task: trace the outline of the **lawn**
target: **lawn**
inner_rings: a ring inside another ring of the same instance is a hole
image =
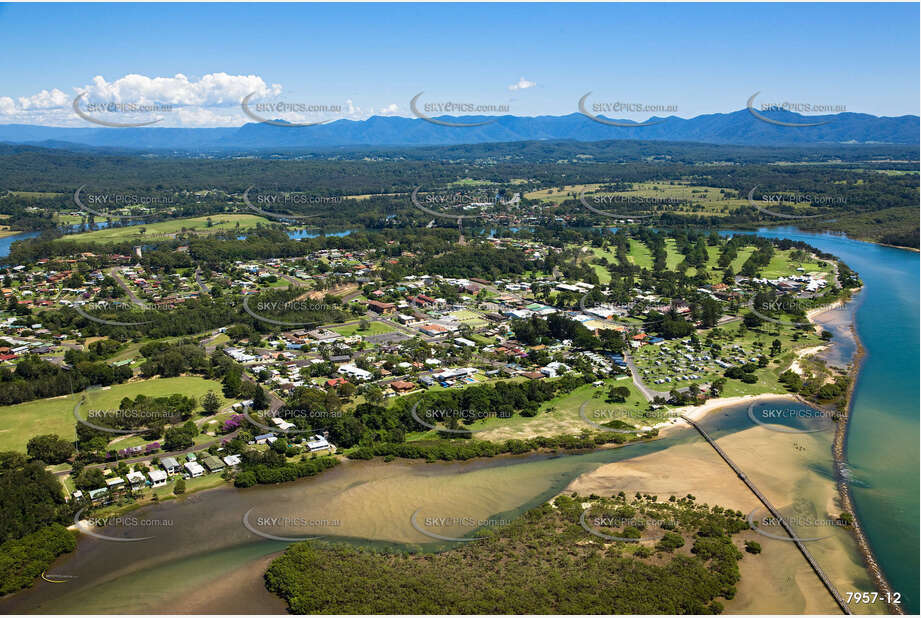
[[[327,327],[331,330],[345,337],[350,337],[357,334],[363,336],[379,335],[389,333],[395,331],[392,327],[385,323],[375,321],[371,321],[368,329],[364,330],[359,329],[360,323],[358,322],[350,325]]]
[[[629,244],[628,259],[633,263],[642,268],[652,269],[653,264],[652,255],[648,247],[643,243],[634,239],[630,239]]]
[[[652,212],[668,212],[689,215],[725,216],[738,207],[748,205],[747,199],[725,196],[721,188],[692,184],[685,180],[634,183],[629,191],[595,191],[603,185],[579,185],[567,186],[564,193],[555,189],[531,192],[525,195],[529,198],[560,202],[567,198],[578,196],[583,189],[594,191],[593,195],[602,196],[617,196],[624,199],[620,201],[613,200],[610,207],[601,206],[600,209],[615,212],[631,213]],[[735,194],[735,190],[728,190],[729,194]]]
[[[810,257],[802,261],[794,261],[790,257],[794,250],[787,250],[785,251],[775,251],[770,263],[762,271],[762,277],[771,279],[783,276],[823,272],[829,275],[828,281],[835,270],[832,263],[828,262],[821,262],[825,265],[820,265],[819,261]],[[800,273],[796,269],[800,267],[804,268],[805,272]]]
[[[74,437],[75,421],[72,410],[81,396],[77,394],[33,401],[16,405],[0,407],[0,450],[14,450],[25,452],[27,442],[32,436],[53,433],[70,440]],[[196,377],[176,377],[127,383],[88,392],[86,403],[81,406],[81,411],[84,415],[88,409],[118,409],[123,397],[135,398],[139,394],[155,397],[166,396],[177,393],[199,398],[211,389],[221,397],[221,386],[219,382]]]
[[[686,257],[678,251],[675,239],[669,238],[666,241],[666,266],[667,270],[674,271],[679,263],[681,263]]]
[[[137,240],[143,240],[145,236],[171,234],[183,231],[209,232],[232,229],[238,226],[242,229],[256,226],[258,223],[271,224],[269,220],[256,215],[246,214],[219,214],[206,217],[175,219],[154,223],[111,228],[65,236],[61,238],[70,241],[108,243]],[[208,218],[212,220],[212,226],[208,227]],[[143,229],[144,235],[139,231]]]
[[[462,323],[473,328],[480,328],[488,325],[488,321],[476,312],[464,309],[456,311],[449,315]]]

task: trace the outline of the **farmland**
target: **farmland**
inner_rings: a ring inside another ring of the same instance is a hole
[[[81,233],[65,236],[66,240],[71,241],[102,243],[111,243],[138,240],[144,240],[146,236],[159,235],[173,235],[184,232],[207,233],[238,228],[244,229],[261,224],[272,224],[268,219],[256,215],[244,214],[217,214],[209,217],[201,217],[169,220],[155,223],[116,227]]]

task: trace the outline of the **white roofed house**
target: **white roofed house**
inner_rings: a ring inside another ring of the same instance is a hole
[[[184,464],[184,466],[190,478],[196,478],[204,475],[205,471],[201,465],[196,462],[188,462]]]
[[[236,466],[240,464],[242,459],[239,454],[226,455],[228,456],[223,457],[223,460],[226,465],[230,467]]]
[[[181,468],[178,462],[175,458],[171,457],[167,457],[161,460],[160,464],[168,474],[176,474],[180,472]]]
[[[154,469],[149,472],[149,477],[151,481],[152,487],[158,487],[163,486],[167,484],[168,475],[165,471],[161,470]]]
[[[120,477],[113,477],[105,480],[107,488],[111,491],[116,491],[125,488],[125,481]]]
[[[310,452],[328,451],[332,454],[333,446],[322,436],[318,435],[314,435],[307,440],[307,446]]]
[[[360,380],[370,380],[374,375],[370,372],[362,369],[354,365],[348,364],[339,367],[337,371],[338,373]]]
[[[143,488],[146,484],[146,478],[144,474],[140,472],[135,471],[127,474],[126,477],[132,489],[135,490]]]

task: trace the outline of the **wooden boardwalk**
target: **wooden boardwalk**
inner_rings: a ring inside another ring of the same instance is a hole
[[[846,614],[852,614],[849,608],[821,567],[816,561],[790,525],[786,521],[768,499],[760,491],[748,477],[729,457],[725,452],[696,422],[681,414],[681,418],[693,426],[731,468],[783,527],[841,609]]]

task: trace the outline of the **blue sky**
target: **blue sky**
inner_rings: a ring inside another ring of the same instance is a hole
[[[339,112],[268,114],[297,121],[333,117],[363,118],[371,114],[411,115],[409,99],[425,90],[419,104],[449,101],[482,105],[505,105],[513,115],[567,114],[576,111],[579,97],[592,90],[591,103],[621,102],[677,107],[676,115],[685,117],[743,109],[749,96],[759,90],[758,103],[791,102],[843,106],[849,111],[885,115],[919,114],[919,4],[724,4],[8,4],[0,6],[0,24],[6,55],[0,77],[0,122],[87,126],[71,109],[72,98],[86,89],[89,102],[172,102],[177,113],[163,114],[163,126],[236,126],[246,121],[238,101],[249,92],[257,92],[254,101],[340,106]],[[625,112],[606,116],[642,120],[653,114]]]

